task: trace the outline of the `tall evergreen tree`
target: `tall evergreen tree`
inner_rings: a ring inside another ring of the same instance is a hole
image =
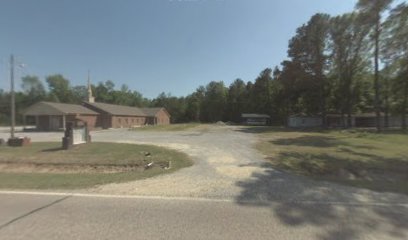
[[[245,107],[245,101],[246,87],[245,82],[240,79],[236,79],[229,87],[228,92],[227,103],[226,107],[227,117],[229,121],[238,122],[240,122],[241,115],[244,111]]]
[[[199,86],[195,92],[186,97],[186,111],[185,113],[187,121],[189,121],[200,122],[202,117],[201,113],[202,109],[202,104],[204,100],[205,93],[205,89],[203,86]]]
[[[312,104],[317,103],[324,127],[326,127],[327,102],[328,94],[326,73],[328,66],[328,56],[327,51],[329,46],[328,37],[330,22],[330,16],[326,14],[314,14],[306,25],[298,28],[296,36],[290,41],[288,54],[297,65],[301,67],[300,71],[304,71],[304,76],[303,80],[307,82],[308,89],[308,94],[304,96],[304,100]]]
[[[335,17],[331,20],[330,33],[332,45],[332,70],[336,80],[336,92],[331,93],[340,99],[337,100],[342,116],[347,115],[347,126],[352,126],[351,115],[359,97],[357,94],[359,91],[358,87],[361,86],[357,81],[368,65],[368,61],[365,52],[367,44],[366,37],[369,29],[358,14],[354,13],[350,13]]]
[[[270,68],[266,68],[268,69],[263,70],[260,74],[255,81],[252,91],[253,99],[255,102],[254,107],[255,105],[254,111],[257,113],[267,114],[271,114],[272,110],[272,78],[271,73],[272,75],[272,71]]]
[[[379,58],[380,44],[380,40],[382,29],[382,14],[394,0],[359,0],[356,6],[360,13],[363,18],[366,19],[366,23],[370,26],[373,32],[372,35],[372,41],[374,44],[374,85],[375,97],[374,104],[376,115],[376,122],[377,130],[381,132],[381,120],[380,122],[381,114],[380,86],[379,77]]]
[[[206,87],[204,100],[202,104],[202,119],[207,122],[215,122],[225,120],[225,111],[227,99],[227,90],[223,82],[221,80],[220,82],[212,81]]]
[[[392,84],[396,99],[398,99],[399,107],[402,118],[402,128],[407,129],[407,121],[406,117],[408,105],[408,26],[408,3],[402,3],[392,10],[384,25],[386,31],[385,34],[384,41],[385,45],[382,51],[388,64],[393,66],[393,72],[397,73]]]

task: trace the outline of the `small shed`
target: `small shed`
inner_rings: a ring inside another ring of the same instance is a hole
[[[23,113],[24,121],[29,117],[33,117],[35,120],[36,129],[42,131],[54,131],[61,130],[65,129],[66,123],[69,122],[74,122],[79,120],[86,123],[90,130],[94,128],[97,119],[98,113],[80,105],[49,102],[39,102],[27,108]]]
[[[355,117],[356,127],[368,128],[375,127],[376,127],[377,120],[376,115],[373,111],[372,113],[361,113],[356,115]],[[388,118],[388,127],[401,127],[402,125],[402,115],[389,115]],[[380,126],[385,127],[387,121],[384,113],[380,113]],[[408,115],[407,118],[408,120]]]
[[[268,115],[264,114],[248,113],[246,113],[241,115],[242,123],[245,125],[253,125],[264,126],[269,124],[271,119],[272,118]]]
[[[288,126],[294,128],[306,128],[321,127],[322,125],[322,121],[321,117],[315,116],[297,115],[293,115],[288,118]]]

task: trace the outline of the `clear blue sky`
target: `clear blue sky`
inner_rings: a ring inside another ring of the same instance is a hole
[[[297,27],[306,22],[314,13],[323,12],[335,15],[352,10],[357,0],[108,0],[0,0],[0,88],[8,90],[9,86],[6,65],[10,54],[14,53],[19,61],[27,65],[25,69],[18,71],[18,76],[29,74],[38,75],[43,81],[46,75],[60,73],[69,79],[73,85],[86,85],[87,70],[90,69],[93,83],[101,81],[113,80],[118,88],[124,84],[150,98],[156,97],[160,92],[168,92],[176,96],[183,96],[192,92],[200,85],[204,85],[211,81],[223,81],[228,85],[237,78],[252,82],[264,68],[279,65],[286,57],[288,41],[294,34]]]

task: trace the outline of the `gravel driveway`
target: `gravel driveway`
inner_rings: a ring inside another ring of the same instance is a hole
[[[126,131],[119,130],[115,131],[94,133],[92,138],[96,141],[116,141],[126,143],[142,143],[158,145],[181,151],[186,153],[192,157],[195,163],[192,167],[180,170],[173,174],[169,175],[164,175],[153,178],[140,181],[118,184],[109,184],[89,190],[94,192],[128,194],[166,196],[189,197],[218,198],[230,198],[240,193],[240,187],[236,185],[236,182],[243,179],[249,179],[253,173],[262,173],[266,170],[260,167],[264,162],[261,156],[256,153],[250,146],[255,143],[256,138],[231,130],[230,128],[214,126],[210,129],[202,130],[179,132],[148,132]]]
[[[368,190],[342,186],[331,183],[316,181],[274,170],[266,162],[263,156],[256,151],[253,147],[257,140],[257,135],[244,132],[242,127],[222,126],[212,126],[205,129],[197,129],[179,132],[162,132],[130,131],[123,129],[92,132],[93,141],[131,143],[159,145],[184,152],[191,156],[195,163],[192,167],[182,169],[172,174],[132,182],[103,185],[81,191],[93,193],[114,194],[127,194],[151,196],[184,197],[223,199],[232,200],[243,203],[250,202],[282,201],[297,202],[316,202],[369,203],[373,204],[394,203],[404,205],[408,203],[408,196],[390,193],[379,193]],[[60,141],[63,133],[23,133],[36,141]],[[6,134],[0,132],[0,138],[7,138]]]

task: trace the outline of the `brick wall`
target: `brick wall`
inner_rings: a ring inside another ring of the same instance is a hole
[[[170,124],[170,118],[166,111],[163,109],[161,109],[156,115],[156,124],[159,125],[166,125]]]
[[[97,118],[96,127],[99,128],[105,129],[112,128],[112,116],[111,116],[107,114],[101,114],[97,116]]]
[[[95,115],[80,115],[76,116],[76,119],[78,119],[84,122],[86,122],[89,130],[94,130],[96,126],[97,118],[97,116]]]
[[[146,117],[128,116],[112,116],[112,127],[115,128],[129,128],[135,126],[140,126],[145,124],[146,122]]]

